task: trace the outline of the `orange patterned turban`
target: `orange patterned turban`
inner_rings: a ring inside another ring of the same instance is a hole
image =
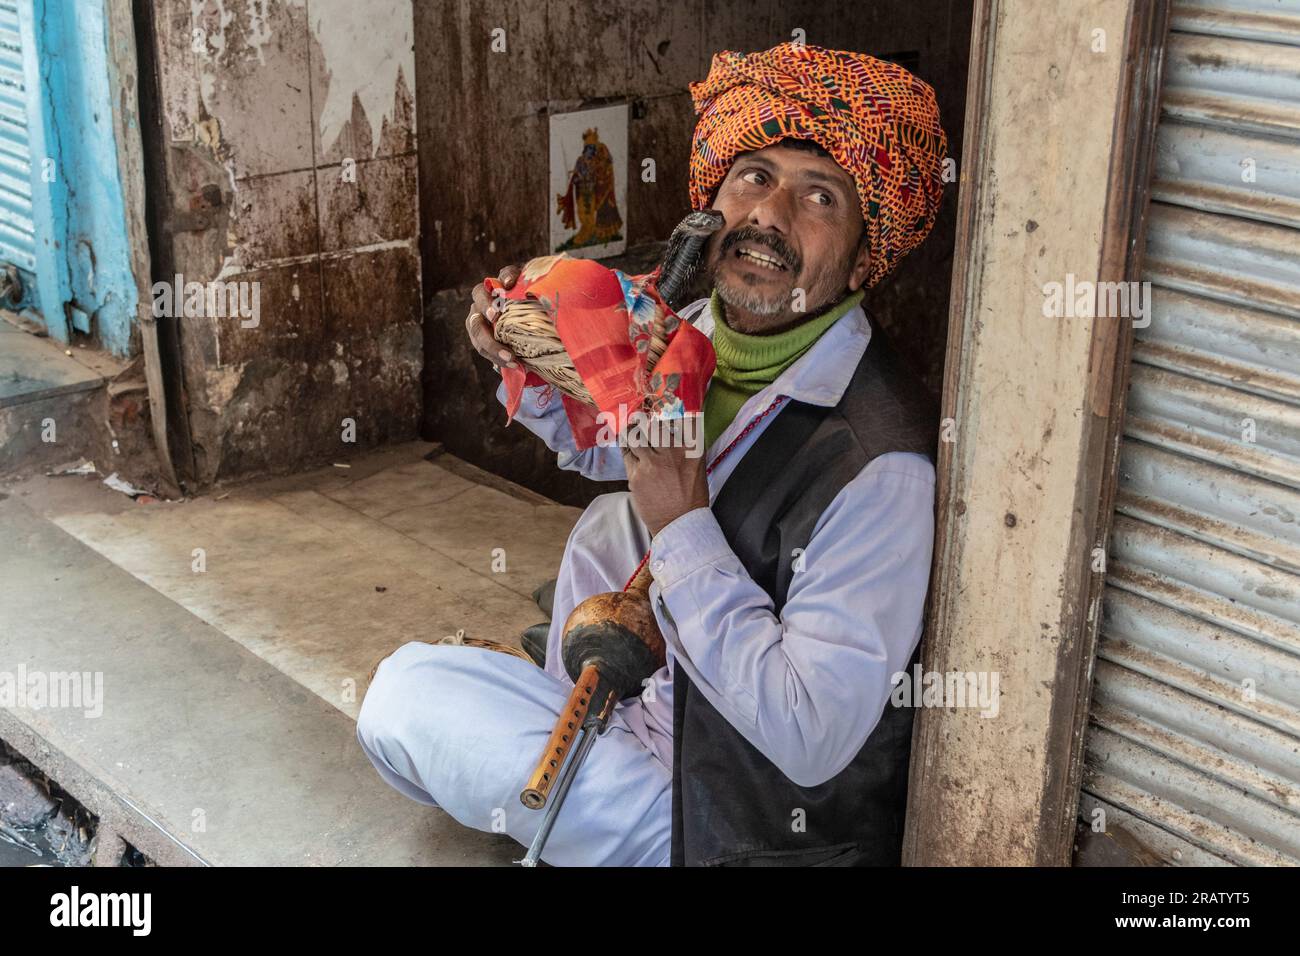
[[[855,180],[873,257],[866,285],[873,286],[926,237],[932,227],[942,196],[942,176],[947,147],[933,88],[898,65],[860,53],[832,50],[805,44],[784,43],[753,55],[726,51],[715,54],[706,80],[689,84],[698,118],[693,137],[690,171],[690,197],[693,209],[707,209],[737,154],[764,148],[786,137],[810,139],[820,144]]]

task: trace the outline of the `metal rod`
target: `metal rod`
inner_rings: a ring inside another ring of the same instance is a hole
[[[608,720],[615,702],[615,694],[610,690],[600,711],[592,710],[581,728],[581,739],[563,767],[554,787],[554,795],[547,805],[543,819],[526,855],[520,862],[524,867],[536,867],[546,842],[555,823],[568,791],[580,767]]]

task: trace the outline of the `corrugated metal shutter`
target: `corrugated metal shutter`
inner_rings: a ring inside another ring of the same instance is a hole
[[[25,289],[34,290],[37,251],[33,210],[31,153],[29,136],[28,107],[29,99],[18,5],[14,0],[0,0],[0,262],[13,264],[22,271]]]
[[[1170,864],[1300,864],[1300,5],[1292,0],[1210,0],[1173,6],[1145,269],[1154,291],[1150,326],[1137,329],[1079,815],[1088,824],[1098,808]]]

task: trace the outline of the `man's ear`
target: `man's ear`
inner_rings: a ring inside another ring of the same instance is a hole
[[[848,282],[848,287],[851,292],[856,292],[865,282],[870,272],[871,263],[870,246],[865,228],[859,240]]]

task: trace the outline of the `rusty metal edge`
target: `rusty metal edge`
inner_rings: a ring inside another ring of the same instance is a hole
[[[1098,509],[1079,518],[1079,541],[1091,541],[1090,547],[1076,549],[1073,566],[1067,568],[1066,581],[1075,581],[1080,600],[1073,602],[1074,620],[1063,631],[1063,654],[1058,658],[1057,687],[1074,689],[1058,693],[1053,699],[1049,746],[1059,758],[1050,761],[1039,826],[1046,837],[1039,845],[1037,862],[1042,865],[1070,865],[1072,858],[1081,787],[1095,657],[1105,584],[1105,571],[1093,571],[1092,555],[1097,547],[1105,554],[1113,519],[1118,483],[1119,459],[1134,335],[1131,322],[1096,323],[1090,359],[1090,392],[1093,402],[1089,440],[1080,461],[1080,502],[1091,501],[1090,490],[1097,491]],[[1165,55],[1171,12],[1171,0],[1136,0],[1131,7],[1126,39],[1126,72],[1121,100],[1116,107],[1116,142],[1108,186],[1108,205],[1099,272],[1102,281],[1141,281]]]

